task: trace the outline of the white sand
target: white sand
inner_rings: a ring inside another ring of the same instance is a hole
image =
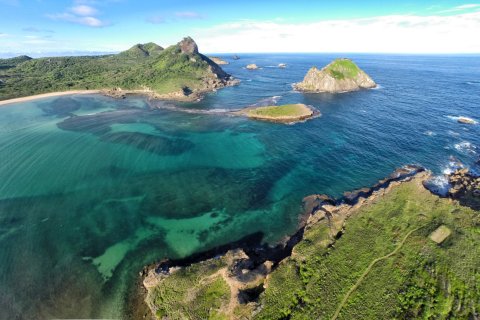
[[[71,91],[55,92],[36,95],[18,98],[11,99],[0,101],[0,106],[2,106],[14,103],[26,102],[38,99],[53,97],[68,95],[79,94],[96,94],[102,92],[99,90],[73,90]]]

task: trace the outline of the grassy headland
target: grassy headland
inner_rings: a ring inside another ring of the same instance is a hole
[[[241,257],[229,264],[227,256],[183,268],[151,283],[147,300],[154,310],[163,310],[156,317],[167,316],[171,319],[201,319],[206,317],[228,319],[454,319],[475,319],[480,309],[480,213],[450,200],[437,197],[424,188],[422,182],[427,176],[422,172],[407,182],[396,183],[351,206],[346,204],[339,205],[323,204],[315,209],[304,232],[302,240],[294,247],[291,255],[279,263],[267,276],[259,280],[260,270],[270,270],[266,262],[258,266]],[[452,231],[442,243],[433,242],[431,235],[441,226]],[[216,294],[205,294],[201,284],[211,282]],[[205,306],[203,302],[209,300],[208,313],[194,311],[194,305]],[[232,279],[247,286],[238,291],[231,285]],[[198,285],[182,285],[193,278]],[[214,278],[221,275],[224,282],[213,286],[221,278]],[[204,272],[205,265],[209,265],[208,272]],[[178,303],[171,303],[174,296]]]
[[[190,38],[186,38],[177,44],[165,49],[153,43],[137,44],[128,50],[114,55],[74,57],[62,57],[31,59],[25,56],[9,59],[0,59],[0,100],[22,97],[51,92],[78,90],[108,90],[120,88],[122,92],[139,91],[161,98],[167,98],[191,100],[198,98],[199,94],[229,85],[231,77],[227,74],[216,64],[205,56],[199,53],[196,43]]]

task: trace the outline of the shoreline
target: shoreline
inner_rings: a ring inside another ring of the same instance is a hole
[[[74,95],[93,94],[101,94],[103,90],[72,90],[68,91],[63,91],[47,93],[34,95],[23,97],[9,99],[0,101],[0,106],[5,106],[10,104],[26,102],[32,101],[40,99],[70,95]]]
[[[252,234],[234,242],[229,243],[179,259],[165,259],[148,264],[140,271],[139,276],[143,288],[138,293],[144,297],[137,300],[137,305],[128,308],[137,308],[139,303],[143,300],[142,306],[147,305],[151,312],[152,316],[155,312],[148,299],[150,292],[164,280],[177,271],[195,264],[218,260],[222,257],[226,257],[231,261],[231,265],[227,266],[227,270],[236,269],[238,265],[250,265],[249,270],[257,274],[260,269],[265,282],[268,277],[285,259],[297,255],[295,248],[304,238],[305,232],[318,223],[327,221],[330,226],[330,241],[335,242],[343,232],[344,224],[350,215],[361,207],[374,202],[400,184],[416,179],[422,181],[431,174],[423,167],[411,165],[407,165],[396,170],[391,174],[370,187],[347,192],[341,198],[335,198],[322,194],[315,194],[307,196],[303,199],[303,213],[300,214],[296,232],[273,245],[262,243],[263,235],[259,233]],[[238,256],[239,258],[230,259],[230,256]],[[240,294],[242,290],[237,290],[236,295]]]
[[[94,94],[98,94],[117,99],[123,99],[130,95],[138,95],[143,96],[147,99],[164,101],[187,102],[191,102],[200,101],[206,94],[215,92],[220,89],[232,86],[238,85],[239,80],[233,78],[228,80],[224,83],[213,87],[194,91],[187,95],[182,91],[178,91],[160,94],[148,89],[128,90],[124,90],[120,88],[81,90],[74,90],[62,91],[39,94],[28,96],[9,99],[0,101],[0,107],[12,104],[32,101],[45,98],[56,97],[71,95]]]

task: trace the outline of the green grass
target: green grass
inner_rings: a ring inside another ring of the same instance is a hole
[[[149,292],[147,298],[147,302],[155,311],[156,317],[160,319],[164,317],[171,319],[223,319],[225,318],[220,309],[225,304],[230,300],[230,290],[224,279],[219,275],[209,278],[213,274],[226,265],[224,259],[216,259],[198,263],[174,273],[165,279],[156,287]]]
[[[292,256],[283,261],[265,280],[265,290],[260,296],[258,303],[235,306],[234,317],[241,319],[332,319],[335,315],[340,319],[474,319],[480,307],[480,212],[453,203],[447,199],[440,199],[429,192],[415,179],[396,187],[386,195],[358,209],[347,219],[343,235],[337,239],[333,239],[326,218],[306,230],[303,239],[294,249]],[[220,275],[213,276],[219,269],[227,266],[227,257],[198,263],[174,273],[149,293],[147,301],[156,311],[157,316],[172,319],[223,319],[227,316],[222,312],[230,298],[229,286]],[[430,234],[440,226],[448,227],[452,234],[443,242],[438,245],[430,239]]]
[[[58,91],[104,89],[109,89],[119,87],[125,90],[135,90],[147,88],[161,94],[179,91],[186,87],[192,90],[202,89],[205,85],[205,78],[213,76],[210,71],[211,61],[203,55],[196,53],[186,54],[181,52],[179,45],[172,46],[164,50],[152,42],[143,45],[139,44],[124,52],[114,55],[79,57],[64,57],[29,59],[22,57],[10,59],[0,59],[0,100]],[[218,72],[221,78],[225,73],[219,68]]]
[[[472,316],[474,308],[478,312],[480,305],[480,246],[480,217],[479,212],[452,204],[444,199],[439,199],[413,183],[406,183],[397,188],[375,204],[364,208],[347,220],[345,233],[330,249],[322,245],[328,234],[315,227],[306,232],[305,239],[296,248],[298,258],[290,258],[272,273],[266,290],[261,298],[263,308],[256,318],[261,319],[285,319],[287,315],[291,319],[330,319],[346,294],[350,290],[373,261],[392,252],[409,231],[422,226],[426,226],[411,234],[397,253],[374,264],[363,280],[347,299],[339,315],[339,319],[442,319],[451,318],[466,319]],[[441,246],[429,239],[430,233],[443,223],[452,230],[452,235]]]
[[[300,117],[309,115],[312,112],[305,105],[299,104],[287,104],[289,105],[271,106],[261,107],[249,110],[247,113],[248,116],[259,117],[269,117],[273,118],[292,117]]]
[[[348,59],[336,59],[326,67],[326,71],[329,72],[332,77],[339,80],[344,79],[355,78],[361,70],[359,68],[352,60]]]

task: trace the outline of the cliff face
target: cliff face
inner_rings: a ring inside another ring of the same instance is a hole
[[[307,92],[325,92],[334,93],[354,91],[361,89],[373,88],[376,87],[376,83],[362,70],[352,61],[348,59],[337,59],[320,70],[315,67],[310,68],[303,81],[293,85],[296,90]]]

